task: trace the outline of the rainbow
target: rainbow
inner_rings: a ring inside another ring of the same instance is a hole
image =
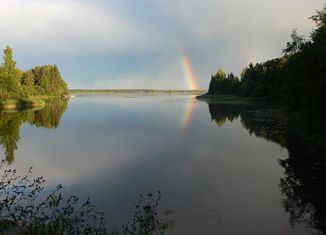
[[[181,58],[181,63],[188,86],[190,90],[194,90],[198,89],[197,83],[195,77],[195,75],[192,68],[190,61],[188,57],[184,55],[182,55]]]
[[[195,74],[193,71],[189,57],[184,53],[181,53],[181,64],[184,74],[185,79],[190,90],[197,90],[198,86],[195,78]],[[189,125],[191,121],[194,109],[195,109],[195,104],[196,100],[194,96],[191,96],[188,101],[186,105],[184,113],[182,118],[181,127],[182,129],[186,129]]]
[[[189,99],[185,109],[184,114],[182,120],[181,127],[182,129],[186,129],[189,125],[191,121],[192,117],[195,107],[196,98],[193,96],[192,95]]]

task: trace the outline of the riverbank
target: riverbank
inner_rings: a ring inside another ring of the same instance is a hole
[[[0,109],[3,110],[22,109],[30,108],[41,107],[45,106],[45,101],[44,99],[36,98],[25,98],[21,99],[11,99],[0,101]]]

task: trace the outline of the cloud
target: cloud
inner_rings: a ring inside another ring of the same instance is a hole
[[[220,68],[239,74],[244,66],[250,63],[261,62],[271,58],[280,56],[293,28],[298,28],[299,33],[308,34],[315,25],[307,18],[322,7],[323,0],[248,0],[244,1],[234,0],[139,0],[135,1],[117,0],[10,0],[0,0],[1,5],[0,18],[0,47],[8,44],[14,47],[19,59],[19,64],[24,68],[30,67],[30,63],[57,63],[69,84],[75,87],[117,88],[122,87],[173,88],[184,89],[188,88],[187,84],[178,78],[183,76],[178,62],[183,51],[189,56],[200,88],[207,88],[211,74]]]
[[[115,75],[110,77],[109,75],[103,75],[95,79],[94,86],[95,89],[108,88],[108,89],[123,88],[127,89],[130,88],[135,88],[139,89],[143,88],[152,89],[188,89],[187,79],[185,77],[182,70],[182,67],[177,57],[176,59],[171,61],[159,67],[155,66],[157,70],[149,70],[145,69],[142,71],[138,71],[138,73],[128,73]]]
[[[235,35],[239,29],[240,32],[258,30],[287,30],[295,25],[299,24],[303,30],[310,29],[313,24],[306,19],[313,13],[315,9],[322,7],[322,1],[316,0],[309,4],[303,0],[276,0],[272,1],[268,0],[245,0],[247,1],[231,0],[226,1],[218,0],[208,0],[204,1],[192,0],[181,0],[172,2],[164,0],[158,0],[158,7],[163,11],[166,16],[171,17],[189,32],[189,34],[195,37],[200,37],[204,38],[220,36],[231,31]]]
[[[293,28],[298,28],[299,32],[308,35],[314,26],[313,22],[307,19],[314,13],[314,11],[322,6],[322,0],[316,0],[308,2],[304,0],[277,0],[273,1],[265,0],[248,0],[244,1],[234,0],[222,1],[224,0],[208,0],[204,1],[192,0],[183,0],[175,1],[170,5],[171,1],[159,0],[157,6],[164,15],[178,27],[179,31],[175,34],[186,44],[191,55],[194,55],[195,65],[201,60],[201,66],[198,70],[204,73],[213,73],[215,69],[221,67],[239,74],[242,68],[250,62],[261,62],[267,59],[280,56],[281,52],[289,38],[290,33]]]
[[[15,0],[1,0],[0,23],[0,39],[1,43],[7,44],[16,45],[20,48],[26,48],[43,52],[55,52],[59,50],[60,53],[69,53],[80,50],[92,51],[111,50],[119,50],[132,41],[131,36],[138,33],[119,16],[115,15],[110,9],[103,9],[93,4],[83,2],[63,0],[31,0],[27,1]]]

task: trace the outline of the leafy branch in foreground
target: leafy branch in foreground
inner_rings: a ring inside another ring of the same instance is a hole
[[[72,195],[65,200],[62,196],[61,191],[62,187],[60,184],[46,196],[42,195],[44,188],[45,181],[43,177],[38,177],[34,179],[30,179],[31,167],[27,174],[22,177],[17,174],[16,170],[9,169],[5,169],[0,181],[0,233],[3,234],[8,231],[15,234],[106,234],[103,213],[96,210],[95,206],[91,204],[89,199],[82,203],[79,202],[79,198]],[[3,160],[0,166],[1,170],[5,168],[5,162]]]
[[[164,219],[160,219],[157,210],[161,194],[159,191],[156,197],[152,194],[147,194],[145,198],[141,195],[139,200],[135,206],[134,216],[131,222],[125,225],[120,229],[115,229],[111,231],[107,231],[103,212],[97,210],[95,206],[90,202],[89,198],[84,202],[80,202],[79,197],[72,195],[65,200],[61,193],[62,185],[59,185],[49,193],[45,193],[45,182],[44,177],[30,178],[32,168],[23,176],[19,176],[16,170],[8,169],[5,161],[0,162],[0,169],[2,173],[0,177],[0,234],[86,234],[137,235],[171,234],[173,223],[168,216],[173,212],[169,210],[164,213]]]
[[[156,198],[154,194],[150,193],[145,196],[141,195],[139,200],[135,205],[134,215],[132,221],[132,222],[122,226],[121,230],[116,229],[108,234],[115,235],[158,235],[171,234],[174,226],[174,221],[170,219],[170,215],[173,214],[173,210],[167,210],[163,212],[165,218],[158,218],[158,212],[157,212],[160,199],[161,199],[161,192],[158,190]]]

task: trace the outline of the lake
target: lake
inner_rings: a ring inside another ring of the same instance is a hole
[[[174,234],[306,234],[314,230],[308,228],[306,223],[291,225],[289,210],[285,207],[287,196],[281,191],[286,181],[285,169],[280,162],[289,158],[287,141],[282,133],[283,127],[282,120],[276,115],[267,115],[263,107],[251,107],[243,105],[209,104],[189,95],[139,95],[135,94],[99,95],[78,95],[67,103],[63,101],[49,104],[45,109],[21,112],[1,112],[0,122],[1,154],[20,172],[25,172],[33,165],[33,176],[43,175],[49,185],[63,184],[66,193],[75,194],[82,198],[90,197],[95,205],[104,210],[108,225],[122,225],[131,218],[134,204],[138,200],[138,195],[159,190],[163,193],[159,208],[173,210],[172,218],[175,222]]]

